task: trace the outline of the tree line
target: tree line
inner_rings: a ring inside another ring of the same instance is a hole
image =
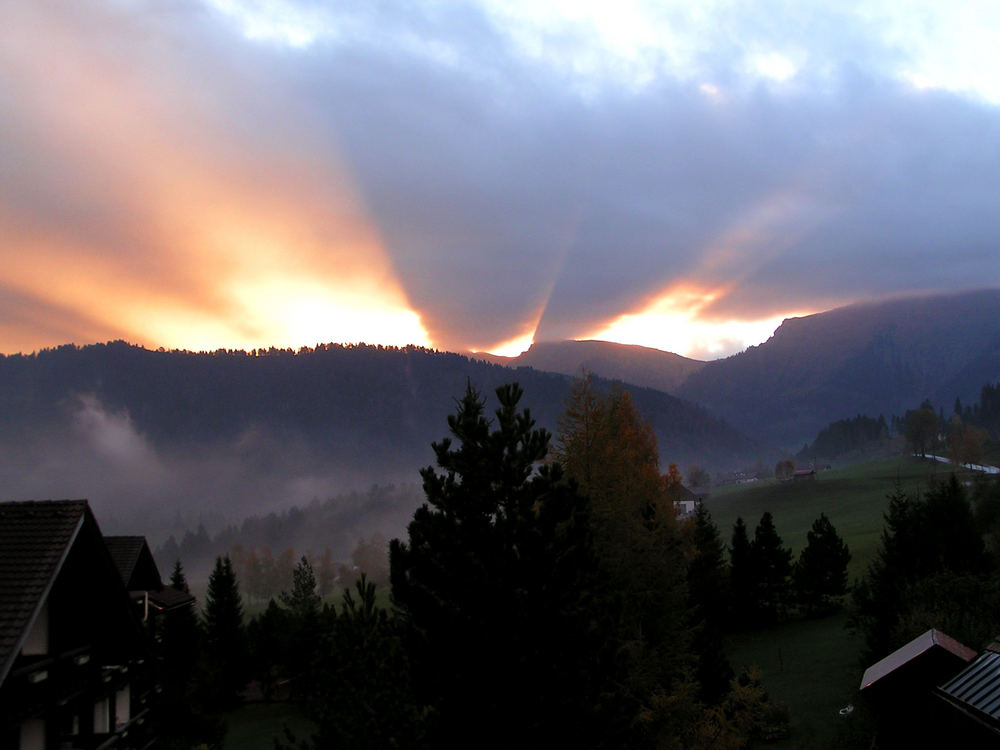
[[[240,440],[241,450],[254,450],[262,461],[282,459],[310,469],[329,468],[339,462],[342,470],[364,468],[373,475],[392,480],[427,462],[427,445],[437,434],[440,415],[450,408],[456,389],[470,377],[490,390],[512,378],[511,368],[456,354],[415,347],[325,344],[298,349],[220,350],[214,352],[154,351],[117,341],[84,346],[66,345],[25,355],[0,356],[0,439],[18,441],[43,429],[60,430],[71,420],[80,394],[91,394],[108,413],[127,414],[135,430],[159,449],[227,445]],[[657,423],[671,426],[662,432],[663,447],[684,464],[714,456],[731,463],[756,450],[752,441],[701,407],[654,389],[637,388],[632,395]],[[526,396],[539,423],[554,430],[572,378],[522,367],[516,377],[530,390]],[[255,439],[247,449],[247,435]]]
[[[963,405],[961,398],[956,398],[951,413],[946,415],[942,407],[936,408],[927,398],[916,408],[907,410],[902,416],[894,415],[887,421],[882,414],[875,418],[864,415],[834,421],[820,431],[812,443],[804,445],[796,456],[799,461],[817,457],[832,458],[882,445],[895,436],[903,436],[908,449],[915,455],[925,456],[929,453],[946,453],[956,464],[981,463],[987,441],[1000,439],[1000,383],[983,385],[978,402]]]
[[[298,557],[304,552],[318,569],[321,557],[332,556],[337,575],[343,570],[357,566],[368,571],[371,578],[377,577],[377,570],[354,559],[367,556],[361,548],[371,542],[371,531],[361,532],[366,518],[392,519],[409,517],[421,498],[420,487],[413,483],[402,484],[374,485],[364,491],[346,492],[323,501],[316,501],[304,507],[295,506],[283,511],[248,517],[238,524],[230,524],[211,535],[201,523],[194,532],[189,529],[182,534],[172,534],[154,550],[154,556],[161,567],[166,570],[177,559],[182,559],[191,580],[206,580],[219,550],[228,551],[236,564],[240,579],[249,585],[248,572],[241,567],[239,558],[252,552],[258,556],[264,569],[262,576],[266,583],[262,597],[276,596],[287,581]],[[332,536],[330,529],[342,529],[342,533]],[[340,585],[349,585],[353,577],[344,579]]]
[[[809,617],[828,614],[840,607],[842,597],[848,592],[847,569],[851,556],[849,549],[825,513],[816,519],[807,535],[807,543],[794,563],[792,551],[786,547],[776,529],[771,512],[764,512],[750,540],[746,523],[739,516],[734,525],[730,549],[731,600],[730,613],[736,628],[769,626],[793,613],[799,613]]]
[[[791,605],[813,614],[834,606],[843,591],[848,552],[825,515],[818,520],[795,566],[766,513],[751,542],[740,519],[728,562],[718,530],[703,506],[690,521],[678,521],[674,504],[683,491],[676,465],[661,473],[655,435],[623,389],[601,390],[590,377],[581,379],[570,393],[555,442],[520,405],[522,390],[515,384],[497,388],[498,409],[489,418],[485,400],[470,384],[448,420],[449,436],[433,444],[436,463],[420,471],[425,501],[414,513],[405,538],[390,543],[391,612],[376,606],[375,584],[363,577],[334,605],[322,601],[318,574],[307,557],[299,558],[289,588],[244,626],[239,580],[230,557],[216,559],[200,627],[205,665],[191,679],[212,674],[210,691],[201,690],[203,706],[232,706],[250,677],[269,695],[286,683],[317,727],[313,737],[288,737],[287,747],[452,747],[471,742],[485,748],[543,744],[599,748],[739,748],[751,739],[781,732],[788,716],[769,702],[756,672],[733,673],[721,641],[728,628],[760,626],[786,614]]]
[[[873,663],[928,629],[938,628],[974,649],[984,648],[1000,630],[1000,485],[985,478],[967,488],[953,473],[946,481],[931,484],[925,492],[904,492],[898,488],[890,495],[877,556],[851,594],[850,625],[864,637],[864,662]]]

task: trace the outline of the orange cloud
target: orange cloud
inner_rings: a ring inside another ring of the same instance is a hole
[[[704,288],[682,282],[672,286],[636,312],[621,315],[609,324],[583,337],[652,347],[699,359],[713,359],[729,355],[766,340],[785,318],[808,314],[799,311],[758,319],[735,319],[720,320],[704,316],[703,312],[725,292]]]
[[[46,9],[43,4],[12,13],[10,33],[24,40],[1,51],[14,73],[18,120],[13,129],[17,147],[32,160],[31,180],[20,195],[0,197],[0,257],[4,285],[20,297],[59,310],[58,336],[78,322],[77,342],[105,332],[147,345],[196,349],[309,345],[330,340],[431,345],[418,314],[413,311],[346,169],[337,161],[329,134],[314,135],[288,111],[264,128],[237,121],[240,110],[206,97],[209,90],[227,90],[216,81],[205,89],[186,77],[198,74],[196,62],[175,58],[176,69],[126,45],[121,30],[108,31],[83,11]],[[26,338],[31,321],[24,316],[0,330],[5,349]],[[233,76],[232,98],[249,95],[249,85],[224,68],[203,73],[207,77]],[[280,94],[266,80],[254,82],[261,96],[274,95],[280,113]],[[281,159],[269,157],[273,138],[282,141]],[[143,39],[150,46],[175,44],[177,39]]]

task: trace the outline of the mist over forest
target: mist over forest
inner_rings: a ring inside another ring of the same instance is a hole
[[[8,497],[88,497],[110,531],[142,531],[155,544],[203,524],[212,533],[245,518],[338,499],[374,486],[419,482],[418,470],[432,462],[431,443],[447,434],[446,415],[469,381],[487,397],[502,383],[517,379],[525,389],[525,402],[540,424],[554,433],[573,378],[522,368],[515,370],[461,356],[422,349],[330,345],[307,350],[225,351],[210,353],[151,351],[120,342],[82,347],[69,346],[0,358],[0,448],[6,458],[0,465],[0,477]],[[738,464],[755,456],[755,443],[698,407],[652,389],[636,388],[632,397],[658,433],[663,461]],[[365,512],[363,533],[400,534],[408,508]],[[339,533],[354,534],[358,511],[345,501]]]

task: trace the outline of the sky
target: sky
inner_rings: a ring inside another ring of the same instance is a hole
[[[514,0],[352,3],[311,0],[0,0],[0,353],[118,339],[153,347],[205,350],[354,342],[517,354],[534,340],[601,339],[654,347],[701,359],[722,357],[767,339],[782,319],[875,298],[1000,286],[1000,6],[993,2],[607,2]]]

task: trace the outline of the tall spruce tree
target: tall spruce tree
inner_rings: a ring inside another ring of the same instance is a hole
[[[932,485],[923,498],[916,494],[907,494],[897,487],[890,497],[879,549],[864,578],[853,588],[849,625],[861,632],[865,640],[864,659],[869,662],[877,660],[920,633],[911,631],[919,621],[908,616],[912,610],[933,608],[934,603],[926,600],[927,596],[947,588],[947,579],[993,575],[993,570],[965,490],[953,473],[947,482]],[[908,619],[910,627],[900,627]]]
[[[599,707],[600,656],[605,639],[595,627],[603,613],[594,599],[594,568],[586,502],[562,477],[559,465],[544,465],[550,435],[536,426],[528,411],[517,410],[523,392],[516,384],[499,387],[495,423],[486,418],[484,401],[470,384],[448,424],[452,435],[433,445],[439,470],[429,466],[421,472],[427,502],[417,509],[408,528],[408,541],[393,540],[389,549],[393,601],[410,627],[411,662],[417,699],[428,707],[430,745],[450,748],[473,741],[480,747],[510,747],[530,739],[532,743],[585,747],[594,738],[594,710]]]
[[[850,551],[827,516],[822,513],[807,534],[807,545],[802,550],[793,570],[793,580],[796,599],[807,615],[823,614],[837,608],[839,600],[847,591],[847,566],[851,558]]]
[[[190,594],[190,589],[184,573],[182,564],[180,559],[177,559],[171,574],[169,585],[178,590]]]
[[[717,704],[728,691],[733,671],[725,655],[722,638],[729,606],[729,582],[723,547],[718,531],[707,508],[699,502],[691,529],[691,553],[687,568],[688,602],[693,631],[693,646],[698,660],[696,670],[700,699],[709,705]]]
[[[278,596],[286,609],[288,633],[285,657],[289,676],[296,678],[297,682],[294,687],[297,695],[310,690],[314,675],[311,667],[315,662],[315,655],[321,627],[320,617],[322,601],[317,591],[316,577],[307,557],[303,556],[292,571],[292,586],[290,591],[284,591]]]
[[[751,561],[759,615],[762,623],[768,624],[776,621],[783,612],[788,596],[792,554],[790,549],[784,548],[782,540],[775,528],[772,514],[767,510],[762,516],[750,545]]]
[[[288,611],[279,606],[275,600],[271,599],[264,611],[251,619],[247,626],[247,637],[250,654],[250,678],[258,681],[264,700],[269,701],[275,697],[276,690],[281,679],[298,673],[289,667],[289,651],[294,639],[298,637],[293,628]],[[315,643],[301,644],[313,649]]]
[[[733,528],[730,547],[730,601],[732,621],[737,628],[744,628],[756,622],[758,606],[755,575],[750,542],[747,527],[742,517],[738,517]]]
[[[356,598],[349,589],[344,589],[340,611],[330,610],[327,614],[329,622],[320,639],[317,655],[316,679],[303,704],[316,729],[311,740],[298,744],[298,750],[324,750],[328,748],[350,748],[354,750],[381,750],[386,747],[413,750],[425,747],[421,714],[413,698],[409,664],[405,647],[403,622],[375,605],[375,585],[363,574],[355,583]]]
[[[246,683],[248,675],[248,655],[243,620],[244,615],[242,601],[235,572],[228,555],[224,557],[217,557],[213,570],[209,577],[202,623],[206,680],[206,704],[211,708],[222,710],[230,709],[239,704],[241,692]]]
[[[192,692],[200,641],[200,635],[195,603],[171,610],[164,616],[159,650],[162,693],[159,700],[160,744],[167,748],[189,748],[221,733],[214,722],[199,714],[199,706],[192,705]],[[190,593],[180,560],[176,560],[170,579],[170,586],[186,593]]]

